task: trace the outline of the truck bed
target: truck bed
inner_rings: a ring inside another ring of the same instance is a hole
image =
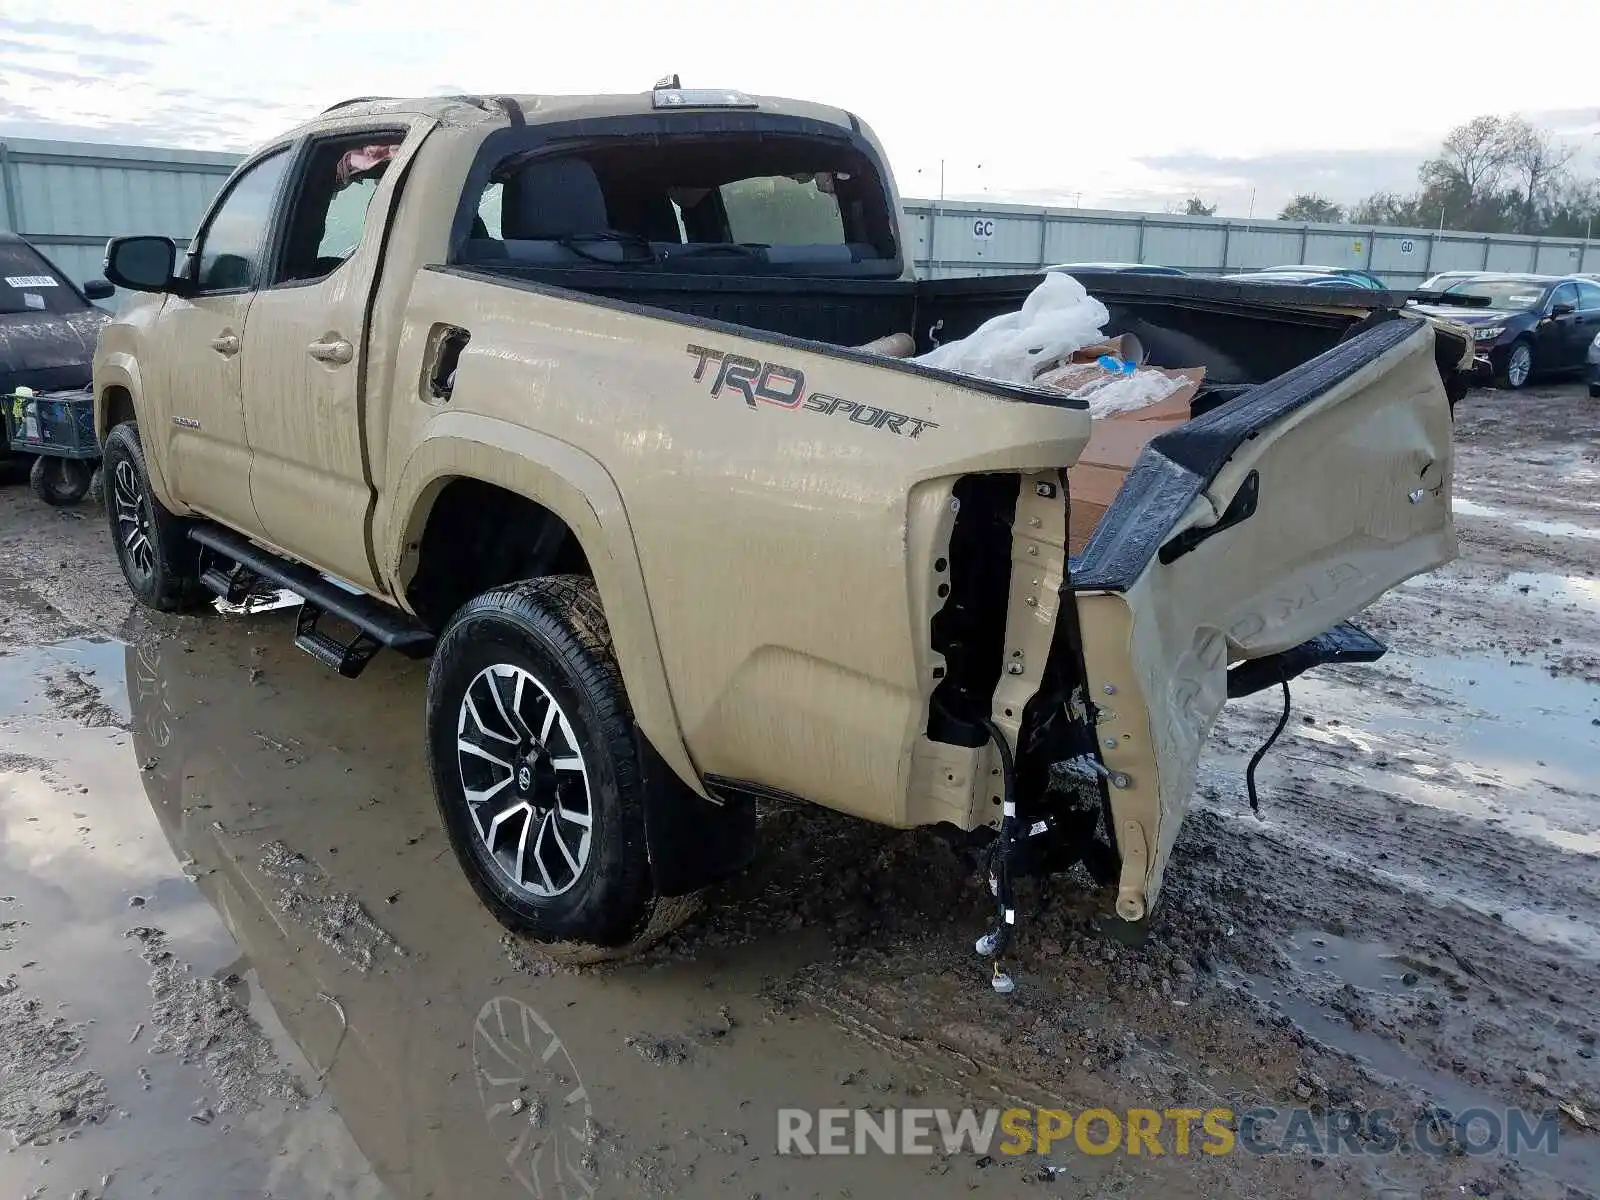
[[[691,319],[816,343],[813,349],[854,347],[893,333],[912,333],[919,354],[968,334],[989,318],[1018,309],[1044,276],[1037,274],[928,280],[835,279],[668,273],[652,269],[577,269],[489,263],[461,269],[516,285],[580,294],[598,302],[669,312]],[[1249,386],[1267,382],[1340,343],[1373,309],[1399,309],[1404,295],[1351,288],[1351,296],[1325,292],[1313,299],[1323,308],[1307,312],[1307,290],[1298,286],[1250,284],[1194,277],[1148,276],[1114,272],[1081,272],[1076,277],[1111,313],[1106,335],[1136,334],[1156,367],[1205,367],[1207,384],[1196,403],[1197,413]]]

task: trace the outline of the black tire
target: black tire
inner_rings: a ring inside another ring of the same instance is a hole
[[[692,900],[663,900],[656,895],[646,844],[643,782],[632,717],[596,588],[586,577],[555,576],[498,587],[468,602],[449,621],[434,653],[428,679],[426,713],[430,773],[440,814],[454,851],[477,895],[502,925],[570,961],[594,961],[631,952],[659,939],[692,911]],[[461,741],[482,742],[503,759],[480,769],[477,755],[461,753]],[[561,818],[580,804],[588,807],[588,839]],[[479,825],[493,826],[489,814],[497,809],[504,837],[493,849]],[[510,843],[535,841],[532,866],[515,856]],[[467,796],[469,773],[475,790],[490,793],[475,812]],[[552,825],[563,857],[555,857],[543,839]],[[566,764],[565,773],[546,772],[538,763]],[[519,680],[524,699],[520,711],[514,705]],[[521,765],[533,765],[524,781]]]
[[[1536,366],[1531,340],[1524,338],[1513,343],[1501,357],[1496,367],[1496,385],[1503,389],[1518,390],[1526,386],[1533,376]],[[1525,370],[1519,368],[1518,363],[1522,354],[1526,354],[1526,366]]]
[[[141,603],[160,612],[178,612],[198,608],[211,597],[199,582],[199,547],[186,537],[190,523],[167,510],[151,491],[148,469],[135,422],[125,422],[112,429],[105,440],[103,466],[106,476],[106,509],[115,551],[129,588]]]
[[[1591,383],[1588,387],[1588,394],[1591,399],[1600,399],[1600,384]]]
[[[29,475],[30,486],[36,497],[48,505],[59,507],[75,505],[88,493],[93,472],[89,463],[80,460],[41,455],[35,459]]]
[[[102,461],[97,461],[94,466],[88,489],[88,498],[93,504],[102,505],[105,499],[104,486],[104,470]]]

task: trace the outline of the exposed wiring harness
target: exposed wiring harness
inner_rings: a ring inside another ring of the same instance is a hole
[[[989,882],[997,903],[998,919],[995,929],[978,940],[976,948],[978,953],[993,960],[992,985],[997,992],[1008,993],[1014,990],[1014,983],[1002,967],[1002,959],[1016,921],[1010,867],[1016,828],[1016,773],[1012,752],[1003,732],[991,719],[985,718],[981,723],[996,747],[1000,760],[1002,779],[1002,820],[990,855]]]
[[[1255,779],[1255,773],[1260,763],[1285,729],[1291,713],[1291,699],[1288,679],[1279,680],[1282,691],[1283,705],[1282,711],[1276,725],[1270,735],[1249,761],[1245,776],[1248,796],[1251,809],[1259,818],[1260,812],[1259,801]]]

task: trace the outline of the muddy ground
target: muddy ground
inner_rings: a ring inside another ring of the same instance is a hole
[[[1262,815],[1246,806],[1241,767],[1278,717],[1274,693],[1231,705],[1220,724],[1147,941],[1127,947],[1095,927],[1109,897],[1076,877],[1033,888],[1012,965],[1019,991],[996,997],[970,947],[989,916],[984,891],[937,836],[886,832],[808,808],[764,813],[761,860],[662,946],[625,965],[564,969],[504,936],[476,903],[439,832],[419,746],[424,667],[381,656],[357,683],[336,679],[290,647],[293,611],[164,619],[131,608],[98,509],[47,510],[16,486],[0,492],[0,1197],[45,1197],[955,1196],[1589,1196],[1600,1174],[1600,638],[1600,408],[1575,386],[1471,395],[1460,407],[1456,502],[1462,559],[1383,598],[1361,621],[1393,647],[1379,665],[1328,670],[1296,684],[1294,719],[1261,770]],[[1420,1124],[1442,1152],[1383,1148],[1380,1138],[1312,1148],[1279,1118],[1255,1135],[1267,1153],[1165,1155],[1086,1155],[1067,1142],[1046,1155],[790,1158],[775,1154],[778,1107],[1001,1106],[1012,1103],[1069,1108],[1194,1107],[1392,1110],[1407,1147]],[[1450,1141],[1451,1115],[1477,1108],[1555,1120],[1559,1144],[1472,1155]]]

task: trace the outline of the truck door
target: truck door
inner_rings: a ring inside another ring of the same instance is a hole
[[[142,400],[141,436],[155,448],[178,501],[249,534],[258,526],[249,491],[249,449],[242,406],[241,357],[246,320],[262,278],[272,215],[294,154],[288,146],[269,150],[236,174],[214,202],[191,246],[183,271],[189,282],[188,294],[170,296],[148,328],[146,362],[155,365],[155,378],[147,381]]]
[[[251,308],[243,362],[243,394],[252,454],[250,489],[266,538],[281,550],[353,584],[378,589],[368,550],[366,522],[373,495],[363,421],[366,322],[397,178],[420,136],[407,145],[408,126],[392,122],[387,126],[359,125],[310,139],[302,149],[280,225],[273,275]]]

